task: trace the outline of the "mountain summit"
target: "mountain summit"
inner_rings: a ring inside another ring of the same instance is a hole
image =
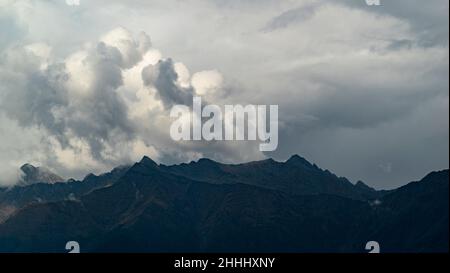
[[[270,159],[238,164],[225,164],[207,159],[201,159],[196,162],[185,163],[177,165],[168,166],[160,165],[162,171],[194,180],[215,184],[232,184],[239,183],[261,187],[299,195],[316,194],[330,194],[358,200],[374,199],[379,197],[379,192],[370,189],[362,188],[356,186],[346,179],[339,177],[327,170],[324,170],[299,155],[294,155],[284,162],[280,162]]]
[[[65,181],[63,178],[55,174],[46,168],[42,167],[36,167],[32,165],[27,163],[20,167],[21,172],[22,171],[23,175],[21,180],[19,184],[20,186],[24,186],[39,183],[47,183],[52,184],[57,182],[61,182]]]

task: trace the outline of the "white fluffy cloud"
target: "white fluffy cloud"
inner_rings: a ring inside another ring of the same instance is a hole
[[[2,167],[3,176],[1,184],[12,184],[15,180],[17,167],[26,161],[48,166],[67,176],[74,176],[91,171],[99,172],[107,170],[117,165],[139,160],[143,155],[147,155],[158,161],[164,156],[171,155],[175,158],[179,148],[194,157],[202,157],[202,152],[193,153],[194,147],[188,143],[176,143],[171,141],[167,129],[171,121],[167,115],[167,107],[177,103],[189,104],[195,92],[187,66],[180,62],[175,63],[170,59],[164,59],[159,51],[151,47],[149,36],[142,32],[136,37],[129,31],[120,27],[108,32],[98,40],[86,44],[76,51],[61,59],[51,55],[52,49],[49,45],[42,43],[16,45],[4,52],[0,77],[7,84],[1,87],[2,100],[0,102],[2,118],[2,128],[14,130],[2,135],[2,143],[6,154],[10,152],[7,145],[15,145],[7,139],[13,139],[15,134],[19,134],[26,138],[36,133],[38,139],[26,147],[27,150],[14,156],[2,158],[9,163]],[[210,72],[214,82],[222,76],[216,71],[205,71],[195,75],[207,81]],[[211,88],[211,83],[198,88]],[[43,153],[52,154],[47,157],[43,157]]]
[[[223,78],[221,74],[216,70],[211,70],[207,71],[201,71],[194,74],[192,78],[192,84],[196,91],[198,95],[205,96],[213,94],[219,91],[223,84]]]

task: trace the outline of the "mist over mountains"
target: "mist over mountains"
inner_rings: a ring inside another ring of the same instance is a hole
[[[240,164],[222,164],[209,159],[169,166],[158,164],[147,157],[131,166],[122,166],[99,176],[89,174],[81,181],[71,180],[60,183],[58,175],[38,172],[32,165],[24,165],[29,174],[30,184],[0,189],[0,252],[65,252],[64,246],[67,241],[74,240],[80,243],[82,252],[367,252],[364,248],[367,241],[378,241],[382,252],[448,252],[449,209],[448,170],[432,172],[419,181],[409,183],[395,190],[379,191],[371,188],[360,181],[355,184],[315,165],[295,154],[285,162],[278,162],[271,159]]]
[[[63,182],[64,180],[63,178],[53,173],[49,170],[45,168],[41,167],[36,167],[28,163],[23,165],[20,169],[23,173],[23,177],[22,178],[20,182],[19,180],[19,185],[23,186],[30,185],[36,183],[48,183],[52,184],[58,182]]]

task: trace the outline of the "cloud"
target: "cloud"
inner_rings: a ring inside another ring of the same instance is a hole
[[[182,63],[163,58],[159,51],[151,47],[150,39],[147,34],[141,33],[136,36],[122,27],[109,31],[97,41],[86,44],[77,50],[60,59],[53,55],[53,49],[47,44],[40,42],[14,46],[3,52],[1,56],[0,77],[6,84],[1,87],[0,112],[2,119],[0,123],[9,133],[2,136],[2,149],[11,154],[10,148],[17,146],[12,143],[15,134],[21,134],[25,140],[29,137],[36,136],[28,145],[17,143],[18,152],[11,158],[1,158],[9,163],[3,164],[1,170],[4,175],[0,183],[6,185],[17,181],[16,167],[26,162],[50,167],[66,177],[85,175],[89,171],[105,171],[117,165],[124,164],[137,160],[144,155],[170,162],[187,158],[198,158],[225,149],[218,158],[225,160],[236,157],[232,149],[224,148],[228,145],[219,145],[211,150],[192,143],[176,143],[171,140],[166,129],[170,126],[171,121],[166,112],[174,104],[191,104],[195,86],[202,92],[211,92],[217,89],[222,82],[221,74],[215,70],[194,73],[193,86],[188,68]]]
[[[209,70],[205,71],[201,71],[194,74],[192,78],[192,85],[196,91],[197,95],[206,96],[214,94],[220,91],[220,89],[223,85],[223,81],[224,81],[223,77],[219,71],[215,70]]]
[[[417,41],[421,46],[428,47],[439,45],[448,45],[448,41],[449,21],[448,16],[449,2],[445,0],[436,0],[425,2],[418,0],[407,0],[385,1],[381,1],[382,5],[379,9],[372,6],[365,5],[364,1],[340,0],[337,3],[364,10],[365,11],[378,14],[382,16],[392,16],[406,21],[417,34]]]
[[[291,24],[304,22],[312,18],[316,14],[316,10],[319,6],[317,3],[313,4],[308,3],[308,4],[285,11],[271,20],[263,29],[265,31],[270,31],[278,29],[283,28]]]
[[[140,146],[143,152],[153,151],[152,155],[157,155],[150,145],[146,146],[138,137],[133,121],[129,117],[129,109],[118,90],[123,84],[122,72],[140,61],[150,47],[148,35],[140,34],[137,41],[123,27],[107,33],[98,43],[71,54],[63,61],[50,62],[51,47],[41,43],[13,47],[2,55],[2,63],[0,76],[6,84],[1,87],[0,107],[4,114],[23,128],[41,128],[49,138],[48,144],[53,151],[59,164],[69,169],[79,169],[87,165],[75,166],[76,158],[82,158],[93,167],[103,168],[127,159],[126,151],[112,155],[118,145],[131,146],[131,153],[135,153]]]
[[[2,26],[2,30],[0,33],[0,50],[7,47],[16,40],[21,38],[23,34],[19,25],[19,24],[15,18],[9,14],[4,11],[2,6],[0,4],[0,25]]]
[[[189,86],[185,87],[182,86],[179,81],[179,77],[176,71],[173,60],[169,58],[170,59],[161,60],[155,65],[150,65],[144,68],[142,72],[142,78],[145,86],[153,85],[157,91],[157,97],[160,98],[166,108],[170,108],[175,104],[191,105],[194,92],[193,88]]]
[[[14,58],[14,63],[18,58],[23,60],[22,66],[28,66],[22,70],[15,70],[12,78],[6,79],[9,84],[16,85],[3,89],[4,98],[1,105],[8,116],[17,120],[24,126],[42,126],[64,146],[69,145],[68,135],[73,135],[87,141],[95,157],[100,158],[100,151],[103,147],[103,141],[116,137],[127,139],[133,138],[133,130],[127,118],[127,109],[115,90],[122,84],[121,70],[119,65],[121,61],[120,52],[115,48],[109,47],[102,43],[98,43],[96,47],[90,49],[83,61],[83,73],[89,73],[92,80],[88,84],[86,90],[82,92],[69,92],[67,86],[68,81],[78,81],[77,74],[68,73],[64,63],[53,63],[44,69],[36,62],[30,63],[29,59],[35,60],[40,58],[29,50],[18,49],[7,59]],[[7,60],[6,66],[11,67],[15,65]]]
[[[65,177],[80,176],[92,171],[100,172],[117,165],[136,160],[145,153],[164,163],[177,163],[205,156],[230,163],[260,159],[267,155],[283,161],[293,153],[298,153],[324,167],[355,180],[362,180],[374,187],[391,187],[419,178],[429,171],[448,167],[448,1],[383,1],[380,7],[368,7],[364,1],[269,1],[246,0],[242,1],[81,1],[79,6],[67,6],[64,1],[0,0],[0,127],[4,133],[0,137],[0,164],[2,173],[26,162],[48,167]],[[175,104],[190,104],[194,94],[202,95],[207,102],[217,104],[279,104],[280,138],[278,151],[265,154],[259,153],[257,142],[173,142],[167,133],[171,122],[167,111]],[[383,172],[378,165],[387,162],[393,163],[391,172]]]
[[[131,33],[127,30],[121,27],[112,30],[103,36],[100,40],[106,44],[119,50],[121,59],[120,63],[121,67],[125,68],[129,68],[134,66],[138,62],[142,59],[142,55],[146,53],[151,46],[150,37],[146,33],[142,32],[139,35],[137,40],[135,40]]]

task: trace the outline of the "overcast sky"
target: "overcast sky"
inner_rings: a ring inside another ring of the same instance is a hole
[[[316,164],[354,182],[361,180],[376,188],[391,188],[419,179],[431,171],[448,168],[449,162],[449,33],[449,2],[445,0],[381,0],[381,6],[367,6],[364,0],[325,1],[321,0],[246,0],[82,1],[77,5],[67,5],[78,1],[53,0],[45,1],[0,0],[0,185],[14,184],[18,168],[25,162],[47,167],[65,177],[81,178],[89,172],[100,173],[118,165],[137,161],[145,154],[166,165],[207,157],[223,162],[232,163],[263,159],[267,157],[283,160],[296,153]],[[173,142],[169,136],[170,118],[170,105],[184,100],[187,94],[197,94],[212,104],[278,104],[280,124],[278,150],[264,154],[259,151],[259,142]]]

